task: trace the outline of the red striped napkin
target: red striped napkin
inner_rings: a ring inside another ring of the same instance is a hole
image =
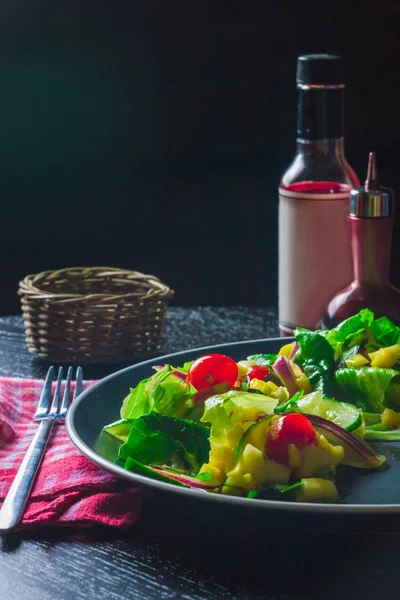
[[[140,517],[143,495],[141,490],[110,474],[91,462],[78,451],[69,439],[64,424],[56,423],[52,430],[41,467],[22,521],[22,525],[39,525],[71,524],[88,525],[99,524],[126,529],[135,523]],[[0,505],[2,504],[38,426],[33,418],[44,382],[37,380],[0,377]],[[88,387],[92,382],[84,382],[84,388]]]

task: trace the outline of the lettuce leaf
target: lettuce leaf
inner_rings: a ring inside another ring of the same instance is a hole
[[[397,375],[391,380],[386,390],[383,404],[387,407],[400,413],[400,374],[397,370]]]
[[[392,321],[386,317],[382,317],[377,319],[371,324],[370,329],[372,335],[376,342],[380,345],[385,347],[394,345],[400,343],[400,328],[395,325]]]
[[[166,365],[151,377],[140,382],[137,387],[130,390],[130,394],[124,399],[121,410],[121,418],[134,419],[144,414],[154,411],[172,416],[183,417],[193,404],[192,399],[196,391],[188,388],[185,381],[179,379],[172,374],[173,369],[170,365]]]
[[[278,355],[276,354],[257,354],[246,357],[248,361],[253,361],[258,365],[271,367],[274,363],[276,360]]]
[[[128,439],[119,449],[119,458],[124,461],[130,458],[146,465],[157,465],[161,466],[170,465],[184,469],[189,468],[191,472],[197,473],[202,464],[208,461],[210,447],[208,438],[209,434],[209,428],[196,422],[151,412],[138,418],[133,421]]]
[[[386,393],[390,396],[390,392],[393,388],[389,387],[392,381],[395,377],[399,377],[399,372],[393,369],[388,369],[372,367],[364,367],[359,369],[353,368],[340,369],[336,371],[334,376],[339,395],[339,399],[353,404],[361,408],[367,412],[378,413],[382,412],[385,401]]]
[[[324,337],[320,333],[301,328],[297,328],[295,332],[295,336],[299,346],[300,355],[303,360],[311,360],[318,362],[324,361],[330,364],[333,364],[333,349]]]
[[[224,405],[228,401],[221,397],[216,396],[206,400],[204,413],[200,421],[211,425],[211,438],[219,438],[224,437],[225,429],[232,427],[232,422],[228,416],[228,410],[226,410]]]
[[[211,437],[216,438],[224,437],[225,429],[231,428],[238,417],[240,412],[245,409],[257,407],[260,413],[267,415],[273,414],[274,410],[278,403],[277,399],[258,394],[237,391],[232,390],[224,394],[213,396],[205,401],[205,411],[200,421],[211,424]]]
[[[121,419],[125,419],[136,418],[142,414],[150,412],[152,403],[151,402],[146,389],[149,379],[143,379],[136,387],[130,389],[130,394],[124,398],[120,413]]]
[[[319,332],[330,344],[334,351],[334,357],[336,361],[339,358],[345,349],[349,349],[356,345],[359,345],[368,338],[368,328],[370,328],[374,321],[374,313],[367,308],[362,310],[356,315],[347,319],[331,330],[321,331]]]
[[[334,381],[333,377],[334,359],[333,349],[326,339],[320,333],[298,328],[295,332],[295,336],[299,346],[299,350],[296,355],[295,361],[304,371],[313,387],[313,390],[322,392],[323,396],[329,398],[334,397]]]

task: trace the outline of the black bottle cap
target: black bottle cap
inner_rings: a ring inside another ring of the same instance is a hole
[[[344,70],[342,57],[330,54],[311,54],[299,56],[297,62],[297,75],[296,79],[298,85],[344,85]]]

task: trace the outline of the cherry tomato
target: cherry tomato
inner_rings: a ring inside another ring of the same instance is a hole
[[[247,372],[247,376],[251,382],[252,379],[258,379],[262,381],[263,381],[266,376],[270,373],[270,369],[267,366],[255,365],[249,368]]]
[[[312,444],[317,445],[317,439],[315,431],[310,421],[304,415],[293,413],[280,417],[271,427],[266,444],[266,451],[269,457],[279,463],[288,465],[289,461],[288,446],[293,444],[300,450],[306,446]]]
[[[187,373],[186,382],[192,384],[196,390],[201,390],[207,388],[216,384],[226,382],[231,388],[235,383],[238,376],[238,367],[236,362],[231,358],[222,354],[210,354],[205,355],[194,361]]]

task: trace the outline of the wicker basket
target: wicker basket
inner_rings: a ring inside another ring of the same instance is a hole
[[[45,272],[25,277],[19,284],[19,289],[26,332],[26,341],[29,351],[43,358],[54,362],[73,363],[114,363],[156,355],[161,349],[164,339],[168,303],[175,293],[155,277],[138,272],[105,267],[81,268],[77,267]]]

